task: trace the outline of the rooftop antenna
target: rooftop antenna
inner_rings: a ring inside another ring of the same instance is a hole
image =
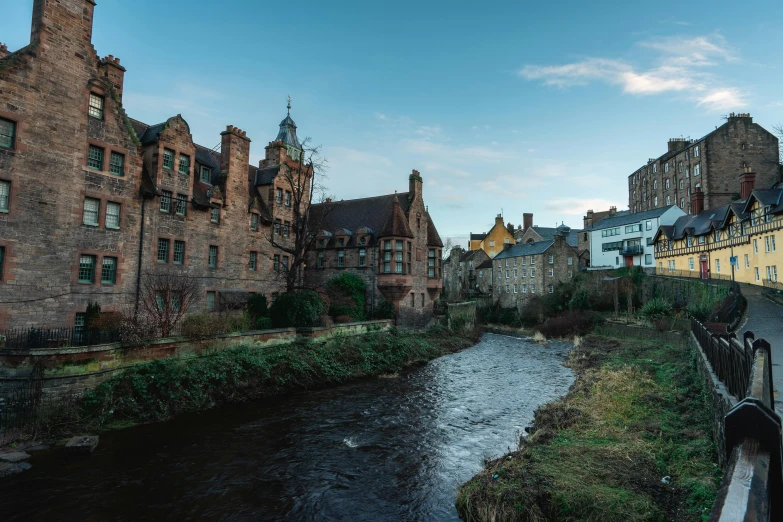
[[[290,117],[291,101],[291,97],[290,93],[287,97],[287,109],[288,113],[287,113]]]

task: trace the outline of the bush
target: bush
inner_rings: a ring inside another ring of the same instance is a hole
[[[344,272],[332,278],[327,282],[326,287],[330,302],[329,314],[334,317],[339,316],[346,315],[357,321],[365,319],[365,307],[366,285],[363,279],[356,275],[348,272]]]
[[[334,322],[338,324],[344,324],[354,322],[352,317],[347,315],[342,315],[335,317]]]
[[[673,310],[671,304],[663,298],[652,298],[642,308],[640,311],[641,315],[651,321],[656,321],[664,317],[672,316]]]
[[[574,311],[580,311],[587,310],[591,309],[590,296],[589,292],[583,289],[580,289],[575,292],[571,298],[568,303],[568,309]]]
[[[262,294],[254,294],[249,297],[247,304],[247,311],[253,323],[257,323],[260,318],[267,318],[269,314],[268,302],[266,296]]]
[[[325,312],[325,306],[317,292],[310,290],[298,290],[298,291],[282,294],[276,297],[270,309],[270,316],[273,327],[277,328],[298,327],[311,327],[319,324],[319,316]]]
[[[379,305],[375,307],[373,315],[373,319],[394,319],[395,315],[395,309],[393,304],[389,302],[384,300]]]
[[[538,330],[548,338],[567,338],[579,335],[585,335],[593,329],[596,323],[596,318],[591,312],[577,311],[568,311],[556,317],[550,318]]]
[[[227,332],[227,327],[225,319],[214,313],[197,313],[195,314],[189,314],[184,317],[181,330],[182,335],[189,338],[199,338],[208,337]]]

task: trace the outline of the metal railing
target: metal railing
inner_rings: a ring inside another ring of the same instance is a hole
[[[89,330],[82,327],[54,327],[52,328],[33,328],[0,330],[0,336],[5,338],[4,346],[0,341],[0,349],[13,350],[20,350],[40,348],[55,348],[75,346],[86,346],[116,342],[120,341],[120,330]]]
[[[774,290],[783,291],[783,283],[766,279],[764,279],[763,282],[763,287],[765,288],[769,288]]]
[[[630,245],[620,248],[620,255],[626,256],[631,255],[640,255],[643,253],[643,249],[641,245],[635,244],[637,245]]]
[[[740,402],[724,418],[725,443],[728,464],[709,519],[713,521],[764,520],[780,520],[783,515],[783,470],[781,438],[781,420],[774,409],[774,393],[772,377],[771,347],[764,339],[756,339],[752,332],[746,332],[741,342],[734,334],[727,335],[714,333],[696,320],[691,320],[692,331],[717,376]]]

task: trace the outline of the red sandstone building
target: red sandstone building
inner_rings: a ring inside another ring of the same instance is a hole
[[[99,58],[91,42],[94,4],[93,0],[34,0],[31,44],[12,53],[0,46],[0,329],[47,326],[81,325],[88,302],[97,301],[104,311],[131,308],[139,298],[140,283],[145,274],[165,271],[197,279],[201,288],[195,311],[216,309],[223,296],[256,291],[271,296],[285,289],[285,276],[291,258],[277,246],[290,243],[295,210],[288,173],[299,168],[304,154],[292,119],[287,115],[258,167],[249,164],[251,141],[244,131],[229,125],[221,134],[220,151],[194,144],[187,122],[179,114],[152,126],[127,117],[122,102],[125,69],[114,56]],[[408,244],[404,254],[417,260],[402,274],[378,273],[378,290],[408,315],[403,299],[409,292],[426,293],[428,310],[440,281],[425,276],[428,248],[439,243],[422,201],[420,181],[417,193],[400,203],[409,228],[392,237]],[[381,233],[384,223],[368,222],[362,224]],[[376,246],[382,235],[366,234]],[[315,283],[323,280],[313,268]]]

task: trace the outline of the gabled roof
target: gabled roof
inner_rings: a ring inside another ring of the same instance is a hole
[[[481,233],[477,234],[471,233],[470,236],[470,240],[476,240],[480,241],[486,238],[487,233]]]
[[[716,228],[721,228],[726,221],[730,209],[730,205],[724,205],[719,207],[706,210],[697,215],[687,215],[679,217],[672,225],[660,226],[653,239],[653,242],[657,240],[661,233],[668,239],[682,239],[685,235],[696,236],[704,235],[709,233]]]
[[[550,240],[546,241],[540,241],[532,243],[518,244],[505,249],[500,253],[494,257],[494,260],[524,256],[542,254],[554,244],[554,241]]]
[[[395,194],[392,201],[392,207],[380,232],[380,237],[404,237],[413,238],[414,236],[410,228],[406,214],[402,210],[397,195]]]
[[[783,189],[768,189],[766,190],[753,190],[750,195],[743,209],[745,213],[749,213],[752,205],[754,201],[758,201],[763,206],[769,206],[773,207],[772,211],[775,213],[779,212],[783,204]]]
[[[534,226],[529,229],[540,235],[542,241],[549,241],[553,240],[557,233],[559,227],[544,227]],[[566,238],[566,242],[569,246],[576,247],[578,246],[578,235],[581,230],[570,229]]]
[[[157,142],[160,134],[165,128],[166,122],[161,123],[146,127],[146,128],[140,135],[137,130],[137,134],[142,145],[146,145],[152,143]]]
[[[443,247],[443,243],[435,226],[428,212],[425,213],[427,220],[427,245],[437,247]]]
[[[492,264],[493,260],[491,259],[487,259],[476,267],[474,268],[477,269],[483,269],[492,268]]]
[[[600,230],[636,223],[647,219],[658,218],[674,206],[671,205],[641,212],[633,213],[629,211],[622,211],[610,216],[605,217],[584,230],[588,231]]]
[[[280,169],[280,165],[272,167],[260,168],[256,169],[254,184],[257,186],[269,185],[273,184],[275,178],[278,174]]]
[[[212,175],[216,176],[220,173],[221,165],[221,155],[220,153],[197,144],[195,144],[196,153],[195,158],[198,163],[212,169]]]
[[[382,230],[392,209],[395,194],[380,196],[315,204],[311,206],[311,222],[313,226],[326,231],[333,232],[340,228],[346,228],[355,232],[359,227],[368,227],[376,231]],[[408,192],[397,194],[401,211],[407,213],[409,206]],[[346,246],[355,245],[357,236],[353,235]]]

